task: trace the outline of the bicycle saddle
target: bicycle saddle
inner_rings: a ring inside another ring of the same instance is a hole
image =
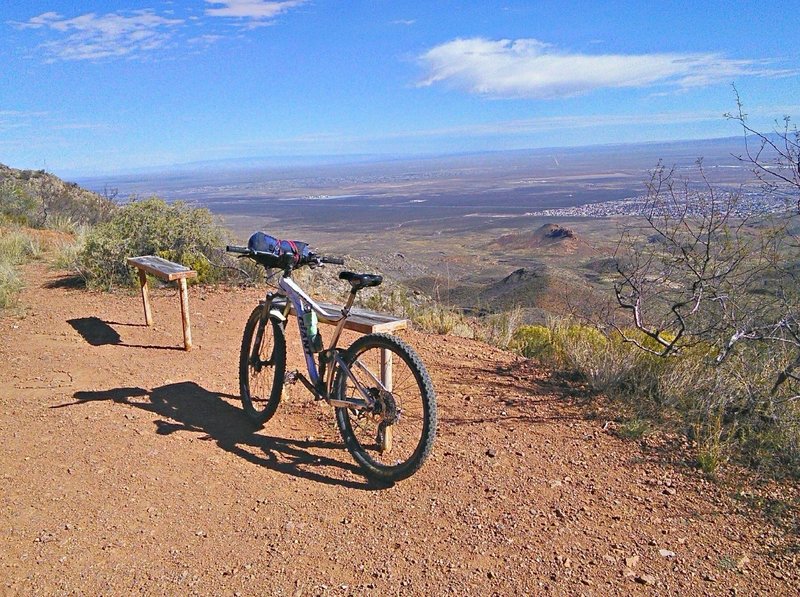
[[[382,275],[356,273],[348,271],[342,271],[339,275],[339,279],[346,280],[351,284],[353,293],[364,288],[377,286],[381,284],[383,280]]]

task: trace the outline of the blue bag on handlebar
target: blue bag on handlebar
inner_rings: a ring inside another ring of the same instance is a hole
[[[267,253],[278,257],[286,255],[293,255],[295,263],[299,263],[302,259],[308,257],[309,252],[307,243],[296,241],[292,241],[280,240],[263,232],[259,231],[251,235],[248,241],[248,248],[259,253]]]

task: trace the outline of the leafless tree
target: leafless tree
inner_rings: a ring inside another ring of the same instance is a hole
[[[785,199],[785,209],[768,213],[754,213],[743,209],[743,193],[719,190],[707,180],[701,161],[698,165],[700,184],[678,180],[673,172],[659,164],[647,184],[647,198],[641,221],[625,229],[615,253],[618,277],[613,290],[622,317],[611,323],[625,340],[652,354],[671,357],[701,345],[711,357],[709,364],[715,375],[736,375],[741,378],[734,408],[765,413],[780,403],[800,401],[800,244],[795,234],[800,227],[800,204],[795,197],[800,189],[799,136],[786,117],[783,128],[767,135],[751,129],[737,93],[738,113],[728,116],[741,124],[745,138],[745,153],[737,158],[750,165],[764,186],[762,192],[775,199]]]

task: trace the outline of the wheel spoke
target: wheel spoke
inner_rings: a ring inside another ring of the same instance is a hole
[[[371,410],[337,409],[337,420],[349,450],[370,475],[387,480],[398,480],[411,474],[420,466],[430,450],[435,433],[435,399],[429,378],[418,358],[409,347],[396,338],[375,333],[361,338],[349,349],[344,358],[356,382],[340,370],[335,385],[338,399],[357,398],[359,384],[374,398],[375,403]]]

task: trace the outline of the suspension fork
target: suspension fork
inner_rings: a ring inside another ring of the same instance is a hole
[[[262,308],[261,314],[257,326],[255,340],[251,349],[250,359],[250,363],[261,365],[259,353],[263,339],[265,328],[269,323],[272,304],[275,297],[274,293],[267,293],[265,300],[261,302]],[[283,319],[285,322],[285,315]]]

